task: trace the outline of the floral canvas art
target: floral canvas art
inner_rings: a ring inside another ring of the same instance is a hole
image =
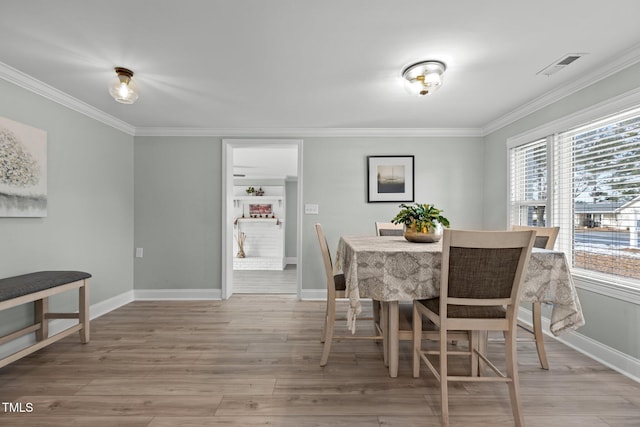
[[[47,217],[47,135],[44,131],[0,116],[0,217]]]

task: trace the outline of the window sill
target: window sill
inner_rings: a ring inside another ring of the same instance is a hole
[[[620,300],[640,305],[640,284],[632,283],[617,283],[585,272],[581,270],[573,270],[572,274],[577,288],[582,289]]]

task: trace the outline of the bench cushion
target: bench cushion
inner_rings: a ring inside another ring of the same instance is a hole
[[[8,300],[51,288],[85,279],[90,278],[91,274],[79,271],[43,271],[41,272],[31,273],[23,275],[0,279],[0,301]]]

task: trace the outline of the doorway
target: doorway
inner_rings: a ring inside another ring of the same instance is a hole
[[[300,296],[301,281],[300,256],[301,240],[302,140],[246,139],[223,139],[223,163],[222,268],[222,298],[227,299],[234,293],[288,293]]]

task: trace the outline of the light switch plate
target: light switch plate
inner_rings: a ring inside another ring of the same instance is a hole
[[[319,205],[317,204],[305,204],[305,214],[312,214],[316,215],[319,214]]]
[[[136,248],[135,253],[136,258],[142,258],[143,256],[143,248]]]

